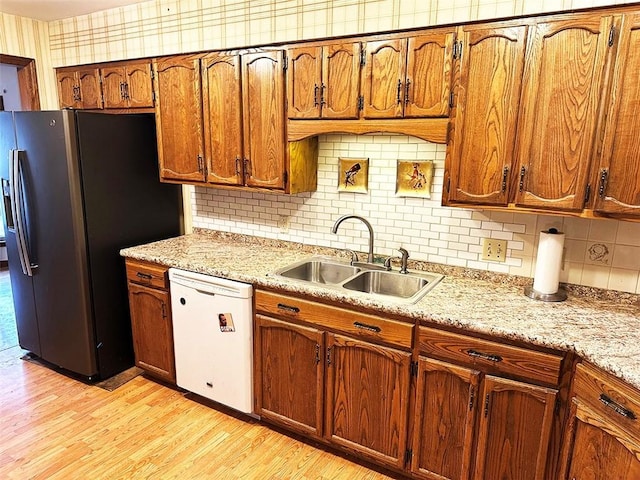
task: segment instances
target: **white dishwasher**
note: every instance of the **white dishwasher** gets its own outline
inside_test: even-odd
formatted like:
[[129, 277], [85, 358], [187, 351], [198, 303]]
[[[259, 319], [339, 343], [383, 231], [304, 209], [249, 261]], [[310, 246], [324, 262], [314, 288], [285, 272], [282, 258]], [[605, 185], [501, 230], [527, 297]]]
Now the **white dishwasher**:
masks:
[[252, 285], [172, 268], [169, 271], [173, 325], [177, 386], [245, 413], [253, 413], [252, 345]]

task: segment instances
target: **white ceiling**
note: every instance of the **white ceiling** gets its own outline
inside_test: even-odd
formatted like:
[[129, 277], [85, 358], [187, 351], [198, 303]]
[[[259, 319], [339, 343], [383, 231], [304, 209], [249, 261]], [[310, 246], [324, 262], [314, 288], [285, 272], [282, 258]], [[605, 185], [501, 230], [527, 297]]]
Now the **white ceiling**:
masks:
[[46, 21], [57, 20], [87, 14], [131, 4], [140, 3], [148, 0], [0, 0], [0, 12]]

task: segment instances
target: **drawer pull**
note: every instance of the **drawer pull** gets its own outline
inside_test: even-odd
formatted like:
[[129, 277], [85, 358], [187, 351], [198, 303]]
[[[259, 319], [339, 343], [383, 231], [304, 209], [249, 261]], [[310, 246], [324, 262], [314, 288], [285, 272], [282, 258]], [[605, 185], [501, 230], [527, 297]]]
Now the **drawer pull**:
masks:
[[486, 360], [497, 363], [502, 361], [503, 359], [501, 356], [493, 354], [488, 354], [471, 349], [470, 349], [465, 352], [469, 355], [469, 356]]
[[150, 280], [152, 279], [152, 275], [141, 272], [137, 272], [136, 275], [138, 278], [151, 281]]
[[379, 333], [381, 332], [381, 328], [377, 326], [371, 325], [370, 325], [356, 321], [353, 325], [357, 328], [365, 330], [374, 332]]
[[287, 304], [278, 303], [277, 306], [278, 309], [288, 311], [286, 312], [298, 313], [300, 312], [300, 308], [298, 307], [286, 305]]
[[601, 394], [599, 399], [606, 407], [610, 408], [614, 411], [620, 415], [632, 420], [638, 419], [633, 411], [622, 406], [613, 400], [605, 394]]

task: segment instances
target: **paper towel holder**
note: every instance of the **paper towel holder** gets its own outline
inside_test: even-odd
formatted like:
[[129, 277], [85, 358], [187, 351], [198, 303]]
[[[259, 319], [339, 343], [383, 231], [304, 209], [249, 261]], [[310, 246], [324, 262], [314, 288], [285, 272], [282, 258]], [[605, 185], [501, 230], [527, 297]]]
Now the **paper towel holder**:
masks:
[[533, 299], [548, 302], [558, 302], [563, 301], [567, 299], [567, 292], [561, 287], [559, 287], [558, 291], [554, 293], [548, 294], [541, 293], [534, 290], [532, 286], [527, 286], [524, 290], [525, 295]]

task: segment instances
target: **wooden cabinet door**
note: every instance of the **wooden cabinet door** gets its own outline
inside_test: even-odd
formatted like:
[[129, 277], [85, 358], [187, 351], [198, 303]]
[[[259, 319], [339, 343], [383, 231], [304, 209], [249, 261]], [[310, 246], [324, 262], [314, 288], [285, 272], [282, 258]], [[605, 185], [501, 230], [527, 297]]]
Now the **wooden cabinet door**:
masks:
[[479, 414], [477, 449], [474, 476], [475, 480], [480, 480], [496, 478], [525, 480], [530, 479], [542, 480], [549, 477], [545, 472], [557, 391], [549, 388], [545, 388], [491, 376], [487, 376], [484, 381], [481, 396], [482, 410]]
[[322, 48], [322, 79], [320, 91], [320, 101], [323, 118], [342, 119], [357, 119], [359, 113], [358, 102], [360, 83], [360, 42], [352, 43], [329, 45]]
[[300, 47], [288, 49], [289, 66], [287, 72], [288, 117], [294, 119], [320, 118], [320, 111], [321, 107], [320, 98], [322, 91], [322, 47]]
[[173, 335], [170, 304], [170, 294], [166, 291], [147, 287], [129, 282], [128, 287], [134, 349], [136, 365], [157, 377], [175, 384], [175, 360], [173, 346]]
[[640, 478], [640, 443], [639, 439], [632, 437], [610, 421], [603, 418], [585, 405], [579, 400], [574, 399], [571, 408], [571, 416], [569, 438], [573, 442], [569, 464], [569, 470], [566, 478], [572, 480], [585, 480], [600, 479], [633, 480]]
[[203, 156], [200, 61], [198, 56], [178, 56], [154, 60], [156, 103], [155, 109], [160, 175], [161, 179], [170, 180], [205, 181], [205, 170]]
[[335, 334], [327, 334], [327, 351], [326, 424], [325, 437], [334, 443], [357, 451], [373, 460], [403, 469], [407, 435], [407, 416], [410, 375], [410, 353], [376, 345]]
[[612, 19], [598, 14], [568, 16], [564, 19], [539, 24], [533, 27], [528, 44], [519, 121], [519, 146], [516, 163], [519, 180], [516, 202], [518, 206], [562, 210], [582, 210], [584, 206], [590, 162], [592, 156], [605, 60], [610, 49], [608, 45]]
[[126, 66], [126, 89], [125, 93], [127, 98], [127, 103], [129, 108], [136, 108], [153, 107], [154, 105], [150, 62], [146, 62], [138, 64], [131, 64]]
[[77, 83], [76, 72], [57, 72], [56, 76], [57, 78], [57, 86], [60, 108], [77, 108], [79, 103], [79, 87]]
[[236, 55], [210, 54], [202, 59], [203, 101], [205, 152], [207, 168], [207, 182], [219, 184], [239, 185], [243, 183], [242, 167], [243, 163], [242, 119], [240, 61], [240, 57]]
[[366, 54], [365, 65], [361, 91], [364, 99], [363, 118], [387, 118], [402, 117], [403, 111], [404, 86], [406, 67], [406, 59], [407, 39], [402, 39], [371, 42], [363, 44]]
[[125, 67], [109, 67], [101, 69], [103, 81], [104, 108], [127, 108], [128, 104], [125, 93], [126, 85], [126, 72]]
[[81, 108], [86, 109], [99, 109], [103, 108], [102, 91], [100, 77], [100, 73], [98, 68], [91, 68], [78, 70], [77, 75], [78, 83], [80, 90], [80, 98]]
[[284, 100], [284, 51], [267, 52], [242, 55], [242, 78], [245, 164], [245, 182], [246, 186], [278, 189], [285, 189], [285, 168], [286, 142]]
[[446, 117], [449, 113], [452, 55], [455, 34], [452, 30], [444, 30], [409, 38], [407, 53], [407, 69], [404, 96], [404, 117]]
[[470, 478], [472, 447], [474, 436], [474, 423], [478, 406], [480, 372], [427, 358], [421, 356], [419, 360], [417, 388], [417, 398], [415, 406], [411, 469], [412, 474], [417, 478], [462, 480]]
[[447, 203], [460, 203], [507, 206], [509, 194], [509, 175], [514, 153], [516, 128], [527, 27], [491, 28], [470, 26], [461, 28], [461, 59], [458, 54], [457, 68], [458, 84], [455, 104], [454, 129], [446, 160], [449, 179]]
[[322, 332], [314, 328], [305, 327], [273, 319], [260, 315], [256, 315], [255, 364], [255, 373], [256, 413], [267, 419], [309, 436], [322, 437], [323, 400], [324, 396], [324, 337]]
[[598, 170], [598, 182], [594, 193], [596, 197], [594, 210], [598, 212], [634, 217], [640, 216], [640, 134], [638, 130], [638, 116], [640, 101], [640, 46], [640, 14], [629, 14], [624, 16], [619, 41], [611, 90], [611, 100], [605, 104], [609, 109], [606, 119], [602, 152]]

